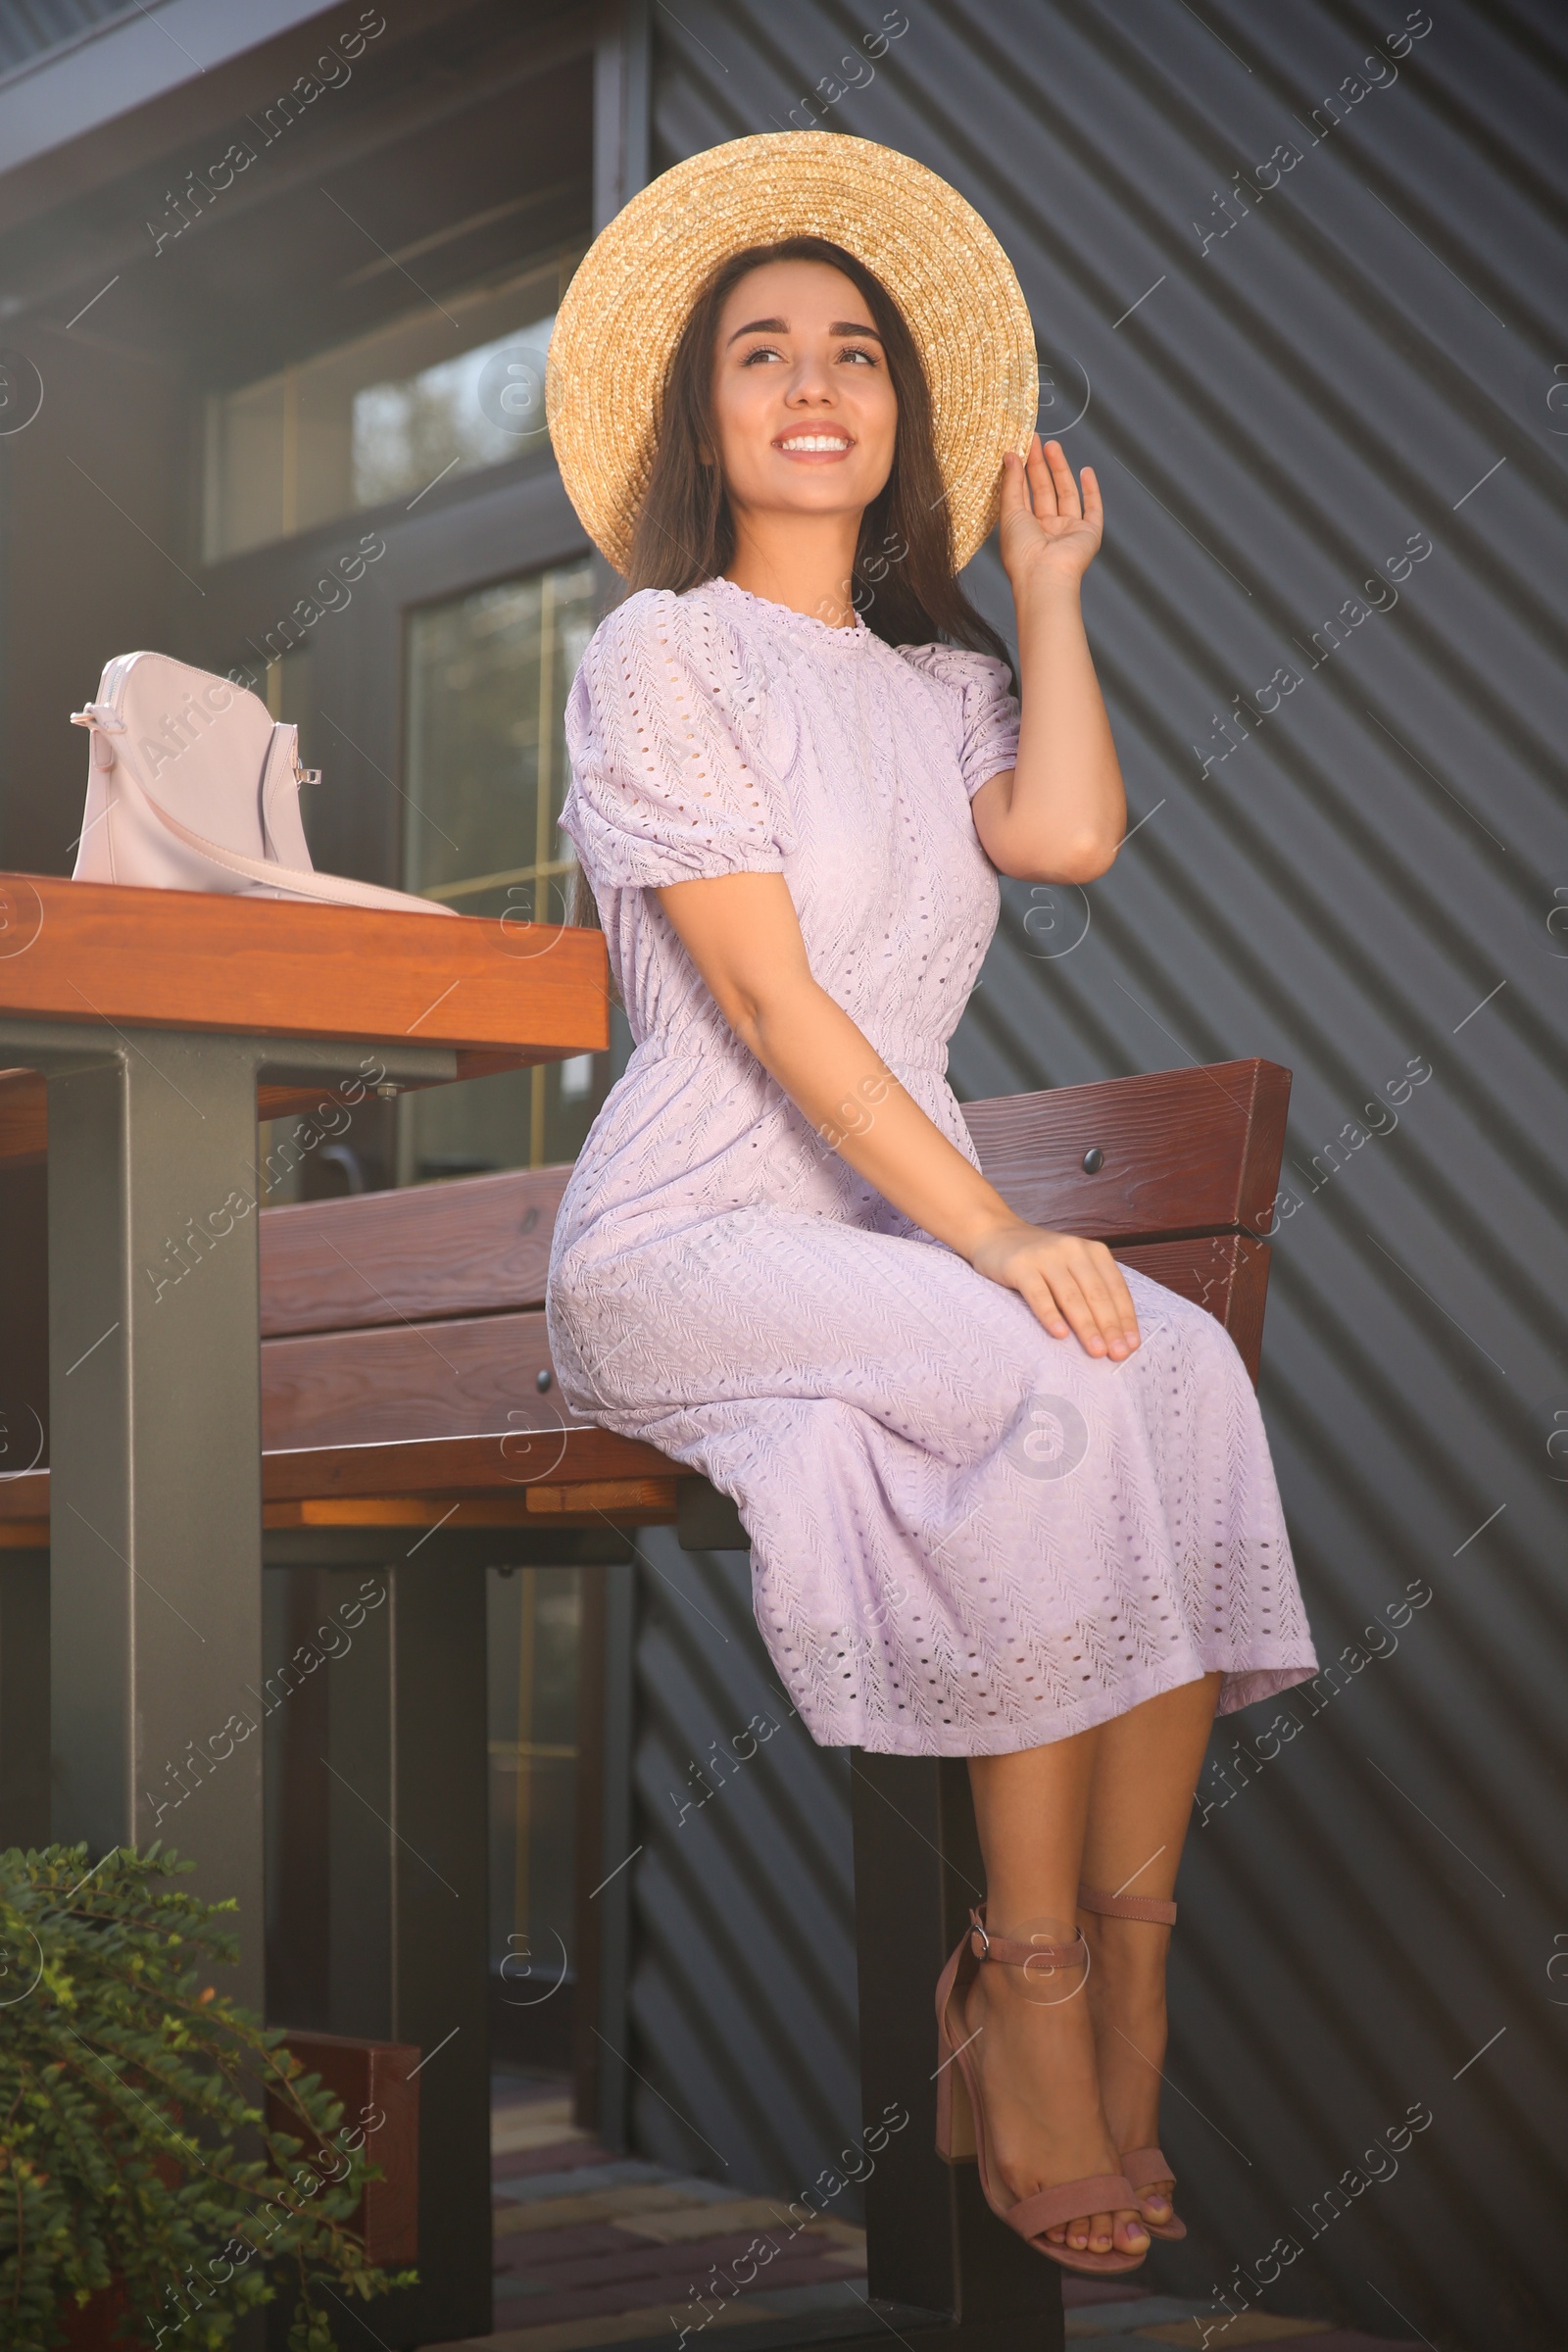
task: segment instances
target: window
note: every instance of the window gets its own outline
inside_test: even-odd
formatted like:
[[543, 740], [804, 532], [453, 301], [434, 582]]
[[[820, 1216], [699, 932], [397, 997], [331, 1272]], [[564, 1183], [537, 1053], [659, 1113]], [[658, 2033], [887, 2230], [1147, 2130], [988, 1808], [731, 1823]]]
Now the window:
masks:
[[[563, 724], [564, 699], [596, 622], [593, 572], [585, 562], [496, 584], [415, 612], [409, 618], [406, 661], [405, 887], [470, 913], [547, 924], [569, 922], [576, 862], [558, 825], [567, 780]], [[404, 1097], [400, 1104], [399, 1181], [421, 1181], [575, 1157], [606, 1088], [605, 1055], [581, 1057]]]
[[545, 359], [557, 305], [580, 254], [574, 247], [496, 286], [421, 306], [367, 335], [244, 387], [208, 398], [204, 554], [209, 564], [303, 531], [360, 509], [400, 500], [412, 506], [446, 476], [504, 462], [546, 443], [543, 388]]

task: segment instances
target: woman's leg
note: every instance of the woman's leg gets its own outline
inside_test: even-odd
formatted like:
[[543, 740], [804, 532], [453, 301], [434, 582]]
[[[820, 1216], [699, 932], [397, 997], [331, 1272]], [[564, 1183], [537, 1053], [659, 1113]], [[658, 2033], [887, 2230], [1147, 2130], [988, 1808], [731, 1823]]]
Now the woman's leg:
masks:
[[[1016, 2198], [1063, 2181], [1117, 2172], [1116, 2146], [1100, 2098], [1093, 2015], [1080, 1974], [1064, 1998], [1051, 1982], [1030, 1984], [1012, 1966], [980, 1965], [966, 1996], [963, 2018], [984, 2095], [992, 2161]], [[1098, 1745], [1106, 1726], [1012, 1755], [969, 1758], [970, 1780], [986, 1872], [988, 1929], [1026, 1941], [1036, 1935], [1063, 1940], [1072, 1936]], [[1150, 2241], [1135, 2209], [1078, 2217], [1047, 2234], [1079, 2250], [1143, 2252]]]
[[[1082, 1882], [1098, 1890], [1170, 1900], [1222, 1678], [1217, 1672], [1159, 1695], [1100, 1727], [1093, 1764], [1083, 1852]], [[1081, 1920], [1093, 1953], [1089, 2000], [1096, 2027], [1101, 2094], [1114, 2148], [1120, 2153], [1157, 2143], [1159, 2091], [1166, 2037], [1165, 1964], [1171, 1930], [1165, 1927], [1085, 1912]], [[1163, 2224], [1172, 2214], [1167, 2185], [1142, 2193], [1140, 2203], [1146, 2219]]]

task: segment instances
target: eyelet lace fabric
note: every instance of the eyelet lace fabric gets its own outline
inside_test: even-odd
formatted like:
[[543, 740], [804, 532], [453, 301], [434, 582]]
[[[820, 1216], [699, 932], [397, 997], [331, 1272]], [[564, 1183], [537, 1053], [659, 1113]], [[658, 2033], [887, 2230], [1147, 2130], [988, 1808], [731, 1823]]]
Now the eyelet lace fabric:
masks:
[[1076, 1733], [1211, 1669], [1223, 1671], [1221, 1711], [1246, 1705], [1317, 1672], [1257, 1400], [1235, 1344], [1206, 1311], [1128, 1267], [1143, 1344], [1119, 1365], [1049, 1335], [1026, 1304], [912, 1223], [832, 1151], [726, 1025], [654, 894], [661, 885], [742, 870], [784, 873], [814, 972], [943, 1133], [979, 1165], [947, 1075], [947, 1051], [999, 919], [999, 881], [976, 837], [968, 801], [1016, 756], [1019, 711], [1001, 662], [944, 646], [890, 648], [863, 626], [839, 629], [718, 579], [687, 592], [632, 594], [594, 634], [564, 714], [572, 779], [562, 820], [593, 887], [636, 1046], [576, 1160], [555, 1227], [546, 1314], [563, 1393], [573, 1410], [687, 1463], [735, 1499], [751, 1539], [756, 1618], [792, 1702], [817, 1742], [910, 1754], [1004, 1753]]

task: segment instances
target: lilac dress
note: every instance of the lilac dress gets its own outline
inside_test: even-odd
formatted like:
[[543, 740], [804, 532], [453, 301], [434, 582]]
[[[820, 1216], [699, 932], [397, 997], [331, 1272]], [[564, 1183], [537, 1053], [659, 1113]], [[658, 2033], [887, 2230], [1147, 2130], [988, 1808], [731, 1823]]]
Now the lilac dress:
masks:
[[564, 714], [572, 779], [562, 820], [592, 885], [636, 1045], [576, 1160], [555, 1227], [546, 1314], [562, 1390], [573, 1410], [688, 1463], [733, 1498], [751, 1538], [755, 1614], [789, 1697], [817, 1742], [910, 1754], [1005, 1753], [1073, 1734], [1214, 1668], [1225, 1672], [1220, 1708], [1240, 1708], [1317, 1671], [1263, 1428], [1249, 1376], [1231, 1338], [1206, 1311], [1127, 1267], [1143, 1344], [1120, 1365], [1048, 1333], [1025, 1303], [912, 1223], [830, 1149], [726, 1024], [654, 895], [658, 886], [743, 870], [784, 872], [814, 972], [946, 1137], [979, 1164], [946, 1073], [947, 1052], [999, 918], [999, 880], [975, 834], [968, 797], [1015, 758], [1019, 710], [999, 661], [938, 645], [897, 648], [763, 600], [719, 577], [686, 593], [636, 592], [597, 629]]

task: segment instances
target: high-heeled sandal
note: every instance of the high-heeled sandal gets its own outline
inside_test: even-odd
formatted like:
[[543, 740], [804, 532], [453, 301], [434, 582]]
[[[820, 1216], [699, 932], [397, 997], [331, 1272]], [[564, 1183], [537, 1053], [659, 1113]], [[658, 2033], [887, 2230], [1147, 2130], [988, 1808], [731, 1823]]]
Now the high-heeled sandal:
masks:
[[1139, 2268], [1148, 2253], [1099, 2252], [1052, 2242], [1042, 2232], [1055, 2226], [1103, 2211], [1138, 2210], [1138, 2197], [1131, 2180], [1124, 2175], [1091, 2177], [1056, 2184], [1022, 2198], [1010, 2199], [1000, 2180], [992, 2180], [984, 2111], [977, 2076], [967, 2053], [972, 2036], [955, 2038], [948, 2013], [963, 1959], [1033, 1968], [1037, 1976], [1088, 1958], [1081, 1932], [1074, 1945], [1024, 1944], [987, 1933], [983, 1904], [970, 1911], [971, 1926], [953, 1952], [939, 1980], [935, 1998], [941, 2062], [938, 2073], [937, 2153], [950, 2163], [976, 2160], [981, 2189], [991, 2210], [1040, 2253], [1071, 2270], [1100, 2275], [1124, 2274]]
[[[1152, 1924], [1174, 1926], [1177, 1914], [1176, 1902], [1111, 1894], [1080, 1886], [1077, 1899], [1081, 1910]], [[1148, 2192], [1159, 2181], [1169, 2181], [1173, 2191], [1176, 2180], [1172, 2170], [1157, 2145], [1121, 2152], [1120, 2160], [1126, 2177], [1137, 2191]], [[1174, 2241], [1185, 2237], [1188, 2230], [1172, 2208], [1168, 2222], [1154, 2222], [1144, 2212], [1140, 2198], [1139, 2209], [1143, 2225], [1152, 2236]]]

